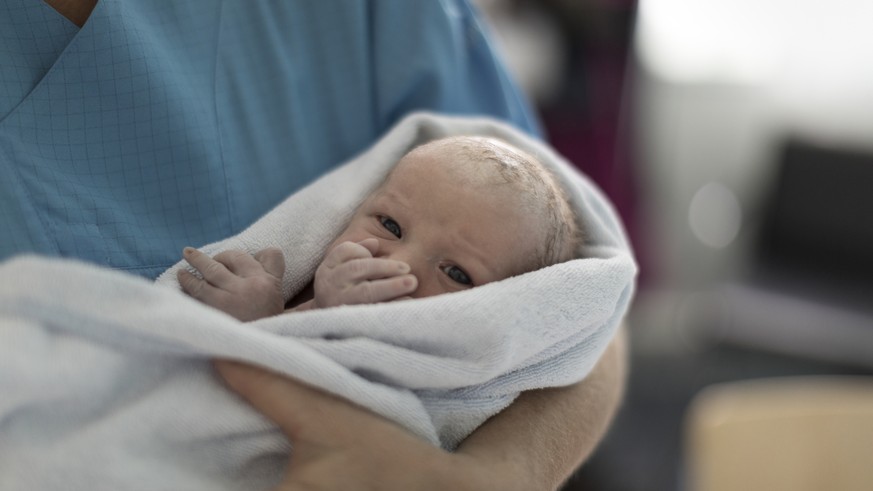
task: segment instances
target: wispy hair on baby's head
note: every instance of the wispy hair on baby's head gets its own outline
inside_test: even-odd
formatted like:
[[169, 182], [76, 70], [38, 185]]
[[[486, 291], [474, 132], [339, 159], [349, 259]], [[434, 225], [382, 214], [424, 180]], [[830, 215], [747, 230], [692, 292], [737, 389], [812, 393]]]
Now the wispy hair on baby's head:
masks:
[[508, 186], [515, 192], [517, 203], [537, 222], [531, 224], [531, 232], [542, 234], [542, 245], [539, 249], [533, 270], [573, 259], [582, 241], [581, 229], [574, 216], [565, 191], [552, 172], [534, 156], [498, 138], [477, 136], [453, 136], [432, 141], [415, 148], [409, 153], [435, 151], [441, 156], [441, 161], [451, 166], [464, 177], [465, 184], [473, 186]]

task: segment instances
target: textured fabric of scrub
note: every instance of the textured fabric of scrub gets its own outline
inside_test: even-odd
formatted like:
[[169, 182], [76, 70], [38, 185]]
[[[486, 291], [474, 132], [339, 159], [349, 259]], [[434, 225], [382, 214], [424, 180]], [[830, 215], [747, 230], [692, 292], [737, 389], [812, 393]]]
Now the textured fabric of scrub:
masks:
[[204, 244], [239, 232], [289, 194], [368, 146], [404, 115], [417, 108], [456, 114], [485, 114], [507, 120], [532, 133], [538, 132], [528, 108], [492, 53], [478, 17], [465, 0], [219, 2], [212, 0], [136, 1], [100, 0], [81, 30], [41, 1], [7, 0], [0, 4], [0, 176], [0, 259], [23, 251], [80, 258], [152, 278], [178, 260], [182, 246]]

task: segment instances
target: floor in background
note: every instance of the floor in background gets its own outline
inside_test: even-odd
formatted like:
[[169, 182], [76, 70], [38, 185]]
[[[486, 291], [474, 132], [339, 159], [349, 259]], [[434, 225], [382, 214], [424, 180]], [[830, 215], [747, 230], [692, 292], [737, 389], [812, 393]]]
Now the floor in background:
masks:
[[872, 371], [776, 355], [765, 352], [728, 346], [716, 346], [709, 350], [695, 353], [665, 354], [632, 354], [630, 379], [624, 403], [611, 430], [591, 460], [578, 471], [562, 490], [567, 491], [691, 491], [682, 487], [682, 426], [686, 409], [695, 394], [705, 386], [715, 383], [765, 377], [804, 375], [873, 375]]

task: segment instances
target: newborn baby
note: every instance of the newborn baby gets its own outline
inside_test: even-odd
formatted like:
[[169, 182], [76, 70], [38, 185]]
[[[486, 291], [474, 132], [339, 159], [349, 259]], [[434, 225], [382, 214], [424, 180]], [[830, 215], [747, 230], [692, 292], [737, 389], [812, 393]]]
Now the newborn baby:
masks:
[[471, 288], [572, 259], [581, 236], [564, 194], [550, 173], [532, 156], [497, 139], [465, 136], [437, 140], [415, 148], [401, 159], [382, 184], [357, 209], [346, 229], [330, 244], [310, 286], [285, 306], [280, 283], [285, 270], [284, 259], [278, 249], [268, 249], [252, 255], [242, 251], [225, 251], [212, 258], [190, 247], [182, 255], [202, 275], [202, 279], [183, 269], [177, 274], [180, 284], [186, 293], [245, 322], [289, 311], [432, 296]]

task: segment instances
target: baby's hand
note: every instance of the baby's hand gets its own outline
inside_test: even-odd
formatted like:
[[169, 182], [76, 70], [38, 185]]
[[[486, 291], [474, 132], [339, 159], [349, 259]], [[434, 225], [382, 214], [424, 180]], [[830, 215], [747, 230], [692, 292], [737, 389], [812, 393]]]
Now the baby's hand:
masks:
[[408, 295], [417, 289], [417, 278], [409, 273], [410, 269], [406, 263], [394, 260], [373, 257], [378, 248], [378, 241], [374, 239], [366, 239], [358, 243], [343, 242], [330, 251], [315, 273], [314, 288], [314, 308], [321, 308], [349, 304], [358, 304], [384, 302]]
[[253, 256], [247, 252], [235, 250], [227, 251], [218, 254], [213, 258], [193, 248], [184, 248], [183, 255], [190, 265], [202, 274], [203, 279], [198, 278], [186, 270], [179, 270], [177, 277], [184, 291], [191, 296], [244, 322], [279, 314], [284, 311], [284, 299], [282, 293], [282, 279], [285, 268], [284, 256], [278, 248], [270, 248], [260, 251]]

